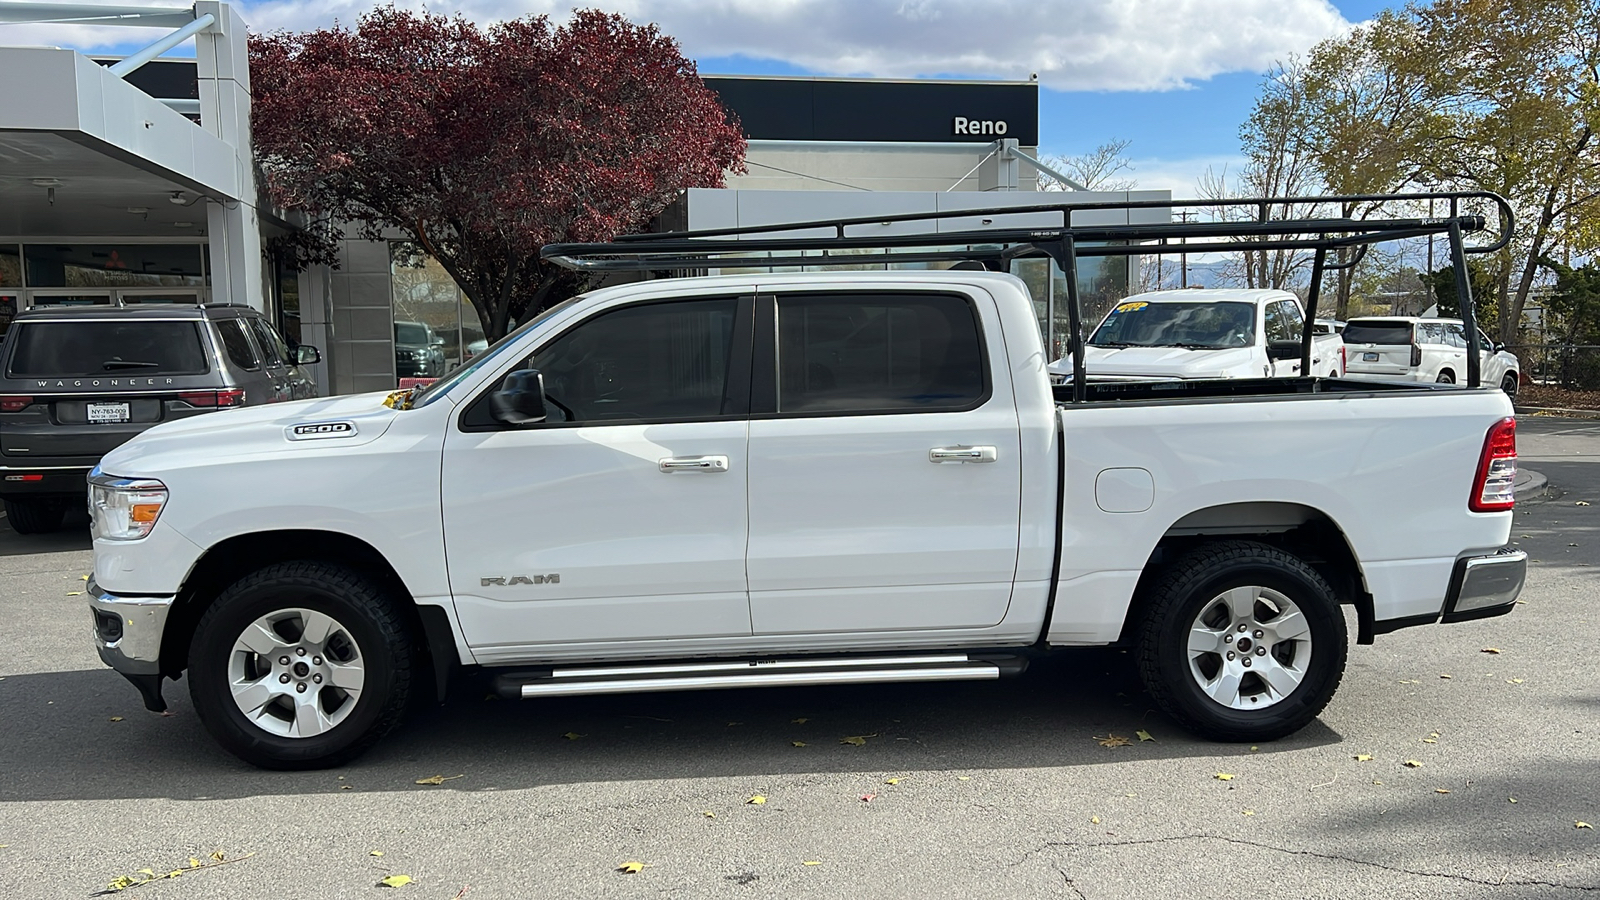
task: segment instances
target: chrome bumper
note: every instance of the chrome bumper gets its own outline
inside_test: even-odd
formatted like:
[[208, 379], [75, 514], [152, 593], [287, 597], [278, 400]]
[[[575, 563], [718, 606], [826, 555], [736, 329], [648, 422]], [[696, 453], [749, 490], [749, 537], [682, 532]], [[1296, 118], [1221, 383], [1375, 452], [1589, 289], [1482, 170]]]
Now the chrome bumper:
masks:
[[1469, 557], [1458, 561], [1444, 609], [1443, 622], [1458, 622], [1504, 614], [1512, 609], [1525, 583], [1527, 564], [1527, 553], [1508, 549], [1492, 555]]
[[125, 675], [160, 675], [159, 656], [165, 627], [174, 597], [121, 597], [108, 593], [91, 580], [88, 589], [94, 625], [93, 632], [96, 648], [103, 662]]

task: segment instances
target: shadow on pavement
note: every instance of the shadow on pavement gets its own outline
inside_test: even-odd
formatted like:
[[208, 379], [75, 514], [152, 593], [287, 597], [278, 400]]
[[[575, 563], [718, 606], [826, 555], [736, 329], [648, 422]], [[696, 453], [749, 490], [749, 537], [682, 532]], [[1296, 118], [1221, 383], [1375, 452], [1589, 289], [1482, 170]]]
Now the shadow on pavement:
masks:
[[[166, 685], [175, 716], [163, 717], [143, 711], [134, 690], [110, 670], [13, 675], [0, 682], [0, 718], [7, 722], [7, 777], [0, 779], [0, 802], [68, 799], [217, 798], [338, 791], [509, 790], [546, 784], [838, 772], [1061, 767], [1216, 754], [1220, 745], [1194, 739], [1156, 709], [1141, 689], [1128, 656], [1112, 649], [1064, 652], [1036, 662], [1024, 677], [996, 682], [763, 689], [523, 701], [488, 700], [480, 682], [463, 678], [446, 705], [414, 713], [403, 728], [343, 770], [297, 773], [263, 772], [247, 766], [218, 748], [194, 716], [185, 681]], [[1261, 748], [1265, 752], [1338, 743], [1341, 737], [1317, 721], [1291, 738]], [[435, 775], [467, 775], [440, 788], [417, 787], [414, 780]], [[1134, 741], [1129, 747], [1105, 748], [1094, 739], [1114, 733]], [[1159, 736], [1155, 743], [1136, 741], [1139, 728]], [[867, 737], [862, 747], [840, 743], [853, 736]]]

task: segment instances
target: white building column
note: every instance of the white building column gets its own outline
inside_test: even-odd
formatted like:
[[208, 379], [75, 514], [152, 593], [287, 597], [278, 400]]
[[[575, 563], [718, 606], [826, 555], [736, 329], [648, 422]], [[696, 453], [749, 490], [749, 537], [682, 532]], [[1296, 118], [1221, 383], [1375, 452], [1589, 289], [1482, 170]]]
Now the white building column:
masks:
[[207, 201], [210, 274], [213, 301], [245, 304], [259, 310], [265, 308], [263, 255], [250, 136], [250, 103], [246, 23], [230, 5], [214, 0], [203, 0], [194, 4], [195, 16], [213, 15], [217, 23], [195, 37], [201, 126], [234, 148], [233, 163], [238, 169], [239, 201]]

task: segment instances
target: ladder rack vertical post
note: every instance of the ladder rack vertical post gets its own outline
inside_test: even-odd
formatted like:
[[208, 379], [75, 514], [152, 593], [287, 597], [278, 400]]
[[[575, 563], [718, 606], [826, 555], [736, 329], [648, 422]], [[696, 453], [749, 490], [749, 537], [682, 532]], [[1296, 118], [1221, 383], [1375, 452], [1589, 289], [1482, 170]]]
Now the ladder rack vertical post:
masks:
[[1449, 227], [1449, 236], [1456, 289], [1467, 349], [1466, 360], [1466, 380], [1469, 387], [1479, 387], [1481, 383], [1481, 362], [1475, 305], [1467, 266], [1460, 218], [1453, 215]]
[[1314, 329], [1320, 296], [1320, 290], [1326, 258], [1326, 248], [1320, 246], [1314, 253], [1312, 271], [1305, 304], [1301, 352], [1302, 358], [1301, 375], [1312, 376], [1316, 374], [1312, 369], [1312, 360], [1315, 331]]
[[[1082, 330], [1081, 301], [1078, 283], [1077, 257], [1075, 239], [1068, 231], [1062, 237], [1059, 243], [1059, 255], [1058, 262], [1063, 271], [1067, 290], [1069, 329], [1069, 351], [1073, 361], [1072, 397], [1074, 403], [1082, 403], [1086, 398], [1086, 376]], [[1054, 324], [1052, 320], [1051, 325], [1053, 331]]]

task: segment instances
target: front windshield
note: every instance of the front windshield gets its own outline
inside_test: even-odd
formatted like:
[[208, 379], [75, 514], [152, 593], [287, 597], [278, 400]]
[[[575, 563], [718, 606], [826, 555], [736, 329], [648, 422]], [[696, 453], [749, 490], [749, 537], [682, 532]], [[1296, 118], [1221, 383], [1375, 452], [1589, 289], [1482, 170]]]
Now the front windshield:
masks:
[[1116, 305], [1089, 339], [1089, 345], [1100, 347], [1179, 347], [1195, 349], [1221, 349], [1254, 345], [1254, 306], [1250, 303], [1190, 301], [1157, 302], [1130, 300]]
[[410, 408], [419, 408], [448, 393], [451, 388], [467, 376], [498, 357], [514, 344], [519, 336], [575, 303], [587, 295], [580, 295], [555, 305], [506, 335], [472, 358], [437, 380], [416, 390], [411, 397]]

